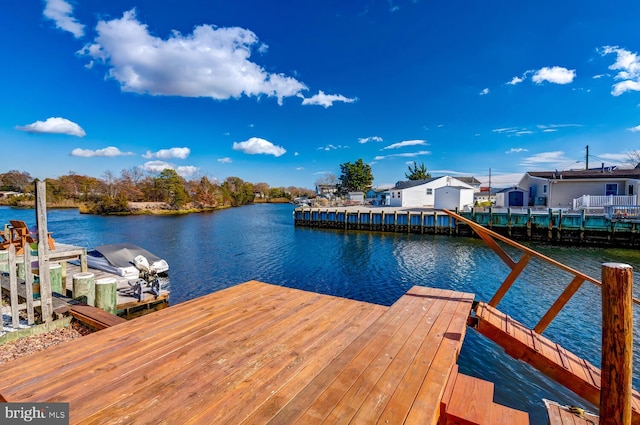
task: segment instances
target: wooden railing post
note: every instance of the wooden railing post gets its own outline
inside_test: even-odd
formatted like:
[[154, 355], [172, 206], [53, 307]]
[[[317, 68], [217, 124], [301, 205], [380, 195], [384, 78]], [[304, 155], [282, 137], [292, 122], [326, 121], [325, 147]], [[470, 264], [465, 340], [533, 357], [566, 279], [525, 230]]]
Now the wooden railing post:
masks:
[[602, 267], [602, 365], [600, 410], [600, 425], [626, 425], [631, 424], [632, 374], [632, 355], [633, 351], [632, 340], [633, 331], [632, 308], [633, 271], [630, 265], [616, 263], [604, 263]]

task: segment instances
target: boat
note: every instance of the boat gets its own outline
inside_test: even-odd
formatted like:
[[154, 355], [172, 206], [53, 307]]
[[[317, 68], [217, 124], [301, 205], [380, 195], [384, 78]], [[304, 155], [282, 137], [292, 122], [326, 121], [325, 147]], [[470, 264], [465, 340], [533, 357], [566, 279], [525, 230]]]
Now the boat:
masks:
[[120, 243], [116, 244], [109, 244], [98, 246], [87, 252], [87, 263], [88, 267], [109, 272], [130, 279], [138, 279], [142, 274], [153, 275], [163, 275], [167, 274], [169, 267], [168, 263], [163, 259], [140, 247], [129, 243]]

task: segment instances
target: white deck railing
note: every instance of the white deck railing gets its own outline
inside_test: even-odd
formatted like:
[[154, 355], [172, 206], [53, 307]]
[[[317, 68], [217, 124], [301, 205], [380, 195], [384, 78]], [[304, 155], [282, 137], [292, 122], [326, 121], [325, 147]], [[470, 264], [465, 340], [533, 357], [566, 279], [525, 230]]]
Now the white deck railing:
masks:
[[573, 209], [603, 208], [606, 206], [624, 206], [637, 205], [637, 195], [623, 196], [616, 195], [602, 196], [583, 195], [582, 197], [573, 200]]

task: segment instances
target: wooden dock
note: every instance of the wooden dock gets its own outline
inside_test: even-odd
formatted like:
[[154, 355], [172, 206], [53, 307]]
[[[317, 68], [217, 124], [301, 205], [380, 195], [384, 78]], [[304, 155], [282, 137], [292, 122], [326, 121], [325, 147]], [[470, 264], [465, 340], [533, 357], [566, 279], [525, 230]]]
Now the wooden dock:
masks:
[[[473, 299], [472, 294], [416, 286], [390, 307], [382, 306], [251, 281], [246, 283], [128, 321], [7, 365], [3, 369], [3, 379], [0, 385], [0, 400], [15, 402], [70, 402], [70, 423], [176, 423], [231, 424], [348, 423], [431, 424], [443, 423], [463, 401], [477, 414], [486, 407], [487, 390], [478, 399], [471, 397], [468, 388], [477, 388], [479, 380], [468, 380], [457, 373], [456, 362], [465, 334]], [[528, 423], [528, 414], [505, 408], [495, 410], [490, 423]]]
[[[148, 312], [150, 310], [158, 310], [167, 307], [169, 302], [169, 291], [162, 289], [157, 297], [149, 292], [143, 293], [143, 298], [140, 302], [137, 297], [132, 294], [130, 290], [129, 279], [100, 270], [89, 268], [87, 271], [94, 274], [96, 280], [104, 278], [115, 278], [117, 282], [118, 293], [117, 294], [117, 309], [118, 315], [129, 318], [134, 317], [140, 313]], [[73, 275], [82, 271], [81, 266], [71, 263], [66, 263], [66, 288], [67, 292], [66, 296], [72, 297], [73, 281]], [[125, 294], [130, 293], [130, 295]]]

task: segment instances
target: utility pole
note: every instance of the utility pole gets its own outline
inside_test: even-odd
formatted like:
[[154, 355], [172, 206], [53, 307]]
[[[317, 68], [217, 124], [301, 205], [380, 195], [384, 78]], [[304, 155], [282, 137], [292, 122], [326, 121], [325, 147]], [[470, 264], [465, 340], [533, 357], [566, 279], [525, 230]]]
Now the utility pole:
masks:
[[585, 168], [586, 166], [585, 170], [588, 170], [589, 168], [589, 145], [587, 145], [586, 147], [586, 151]]

